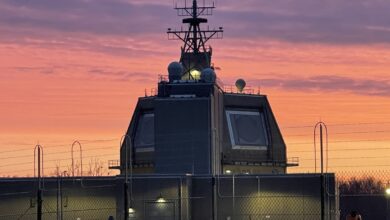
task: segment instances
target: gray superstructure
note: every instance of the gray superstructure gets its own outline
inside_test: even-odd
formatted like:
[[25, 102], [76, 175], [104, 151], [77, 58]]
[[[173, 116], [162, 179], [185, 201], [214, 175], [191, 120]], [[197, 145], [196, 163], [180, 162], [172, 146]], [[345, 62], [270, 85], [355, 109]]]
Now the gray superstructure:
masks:
[[190, 17], [183, 19], [183, 23], [188, 25], [188, 30], [176, 30], [168, 29], [168, 34], [184, 42], [181, 52], [180, 62], [172, 62], [168, 67], [168, 77], [159, 77], [157, 95], [139, 98], [136, 108], [126, 134], [126, 140], [122, 146], [120, 167], [122, 175], [125, 171], [126, 153], [131, 164], [133, 173], [178, 174], [190, 173], [195, 174], [249, 174], [272, 173], [285, 173], [288, 165], [286, 155], [286, 146], [266, 95], [245, 90], [245, 80], [237, 80], [237, 90], [227, 92], [218, 78], [211, 61], [212, 50], [204, 45], [209, 39], [222, 37], [223, 28], [202, 30], [199, 25], [208, 21], [200, 16], [204, 15], [210, 15], [214, 7], [198, 7], [197, 2], [193, 1], [192, 7], [177, 8], [181, 15]]

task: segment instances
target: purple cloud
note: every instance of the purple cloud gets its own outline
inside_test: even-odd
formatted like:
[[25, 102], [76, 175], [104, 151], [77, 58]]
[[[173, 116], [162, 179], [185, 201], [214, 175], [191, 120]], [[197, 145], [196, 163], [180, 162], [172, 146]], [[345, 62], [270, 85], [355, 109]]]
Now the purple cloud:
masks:
[[304, 78], [294, 77], [272, 78], [257, 79], [249, 80], [263, 87], [281, 88], [282, 89], [300, 91], [313, 91], [336, 92], [348, 92], [357, 94], [362, 95], [366, 95], [383, 96], [390, 97], [390, 80], [357, 79], [348, 77], [329, 75], [319, 75], [321, 76], [316, 76]]
[[75, 32], [110, 35], [131, 35], [162, 32], [168, 27], [160, 22], [170, 22], [174, 16], [170, 16], [171, 19], [165, 15], [171, 12], [170, 7], [164, 5], [148, 4], [147, 5], [127, 2], [118, 0], [108, 1], [93, 0], [89, 1], [70, 0], [62, 1], [40, 0], [33, 1], [21, 0], [5, 0], [0, 3], [0, 21], [4, 25], [16, 28], [33, 28], [60, 31], [65, 32]]
[[[390, 2], [382, 0], [333, 0], [323, 1], [301, 0], [277, 0], [273, 1], [261, 0], [249, 0], [243, 1], [227, 0], [218, 2], [218, 7], [215, 12], [215, 16], [210, 18], [211, 26], [225, 26], [226, 36], [232, 38], [267, 38], [293, 42], [311, 42], [341, 44], [390, 43], [390, 13]], [[3, 0], [0, 4], [0, 25], [8, 27], [9, 31], [20, 29], [24, 30], [30, 29], [43, 35], [49, 31], [57, 31], [67, 33], [79, 32], [102, 35], [141, 36], [145, 34], [159, 34], [163, 40], [167, 27], [180, 27], [180, 21], [172, 7], [171, 1], [148, 0], [142, 1], [132, 1], [114, 0], [110, 1], [94, 0], [85, 1], [75, 0], [58, 1], [46, 0]]]

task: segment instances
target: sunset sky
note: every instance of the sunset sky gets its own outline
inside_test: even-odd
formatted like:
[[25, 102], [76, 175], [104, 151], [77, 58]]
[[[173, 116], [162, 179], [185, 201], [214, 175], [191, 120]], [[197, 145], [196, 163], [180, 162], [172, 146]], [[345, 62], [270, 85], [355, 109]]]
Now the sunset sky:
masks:
[[[166, 31], [168, 27], [178, 28], [182, 25], [173, 8], [173, 0], [0, 0], [0, 176], [15, 175], [31, 175], [33, 168], [33, 148], [38, 142], [44, 146], [47, 175], [58, 165], [65, 171], [70, 161], [70, 146], [74, 140], [80, 140], [83, 146], [86, 165], [92, 160], [99, 160], [106, 166], [108, 159], [119, 159], [119, 139], [125, 133], [138, 97], [149, 93], [156, 85], [159, 74], [167, 74], [167, 65], [172, 61], [178, 61], [180, 54], [180, 42], [167, 40]], [[227, 85], [233, 84], [237, 78], [245, 79], [248, 85], [267, 95], [286, 141], [289, 157], [300, 157], [301, 167], [289, 170], [293, 172], [304, 172], [313, 171], [313, 127], [320, 119], [329, 125], [329, 171], [370, 170], [390, 170], [390, 0], [241, 0], [217, 0], [214, 16], [209, 17], [210, 27], [224, 26], [224, 39], [209, 42], [213, 47], [213, 63], [222, 69], [217, 72], [218, 77]]]

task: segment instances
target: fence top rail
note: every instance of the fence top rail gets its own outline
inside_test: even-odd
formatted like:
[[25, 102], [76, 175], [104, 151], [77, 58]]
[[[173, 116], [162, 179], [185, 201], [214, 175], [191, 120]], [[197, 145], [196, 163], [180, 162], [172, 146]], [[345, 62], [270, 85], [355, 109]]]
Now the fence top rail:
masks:
[[[204, 178], [210, 179], [215, 178], [250, 178], [295, 178], [299, 177], [304, 178], [320, 177], [322, 175], [318, 173], [294, 173], [290, 174], [242, 174], [234, 175], [230, 174], [216, 175], [180, 174], [133, 174], [131, 178], [134, 179], [162, 179], [166, 178], [167, 179], [171, 178], [175, 179], [180, 178], [186, 178], [190, 177], [195, 179]], [[73, 181], [93, 181], [116, 180], [120, 180], [126, 177], [122, 175], [118, 175], [116, 176], [82, 176], [76, 177], [69, 176], [61, 177], [44, 177], [45, 181], [56, 181], [60, 178], [64, 181], [72, 180]], [[18, 177], [12, 178], [6, 177], [8, 178], [0, 178], [0, 182], [19, 182], [32, 181], [38, 179], [33, 177]], [[335, 173], [324, 173], [323, 175], [326, 177], [335, 177]]]

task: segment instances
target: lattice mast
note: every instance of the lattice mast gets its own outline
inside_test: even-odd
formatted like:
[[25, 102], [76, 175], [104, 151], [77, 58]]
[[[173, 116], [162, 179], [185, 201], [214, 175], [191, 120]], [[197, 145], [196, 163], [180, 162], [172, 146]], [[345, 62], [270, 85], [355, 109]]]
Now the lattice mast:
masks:
[[199, 72], [203, 68], [211, 67], [211, 63], [212, 47], [206, 47], [206, 43], [211, 39], [221, 39], [223, 36], [223, 30], [222, 26], [217, 29], [210, 29], [208, 26], [207, 29], [201, 29], [200, 26], [201, 23], [206, 23], [209, 21], [205, 18], [201, 18], [200, 16], [211, 16], [215, 7], [214, 3], [210, 6], [198, 6], [197, 0], [193, 0], [191, 7], [186, 5], [186, 2], [184, 7], [174, 7], [177, 11], [178, 16], [183, 16], [187, 17], [182, 20], [183, 24], [188, 24], [188, 29], [183, 29], [183, 27], [179, 30], [172, 30], [170, 27], [167, 32], [169, 40], [181, 40], [185, 44], [181, 48], [181, 57], [180, 61], [183, 65], [186, 72], [189, 72], [196, 68]]

